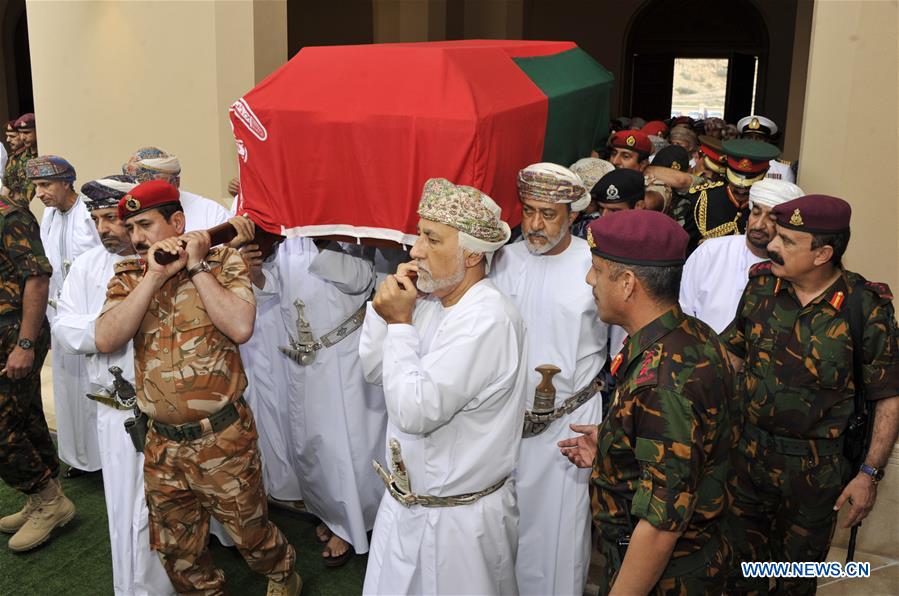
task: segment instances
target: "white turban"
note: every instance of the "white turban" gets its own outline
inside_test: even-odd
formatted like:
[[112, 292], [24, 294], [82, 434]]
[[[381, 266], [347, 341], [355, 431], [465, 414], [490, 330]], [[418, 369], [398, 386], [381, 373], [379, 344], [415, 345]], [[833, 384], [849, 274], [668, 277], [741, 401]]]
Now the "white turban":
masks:
[[582, 211], [590, 204], [591, 198], [590, 193], [580, 176], [567, 168], [557, 164], [542, 162], [521, 169], [518, 176], [518, 189], [520, 197], [544, 202], [570, 204], [571, 211]]
[[805, 195], [804, 191], [796, 185], [786, 181], [768, 178], [764, 178], [750, 186], [749, 201], [749, 208], [752, 209], [753, 205], [757, 205], [770, 208]]

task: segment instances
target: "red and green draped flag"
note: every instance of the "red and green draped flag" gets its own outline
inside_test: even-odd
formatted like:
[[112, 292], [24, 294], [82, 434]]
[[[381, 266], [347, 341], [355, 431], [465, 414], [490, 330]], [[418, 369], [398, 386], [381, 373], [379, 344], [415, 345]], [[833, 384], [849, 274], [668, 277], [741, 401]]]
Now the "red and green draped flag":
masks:
[[517, 170], [541, 160], [567, 165], [590, 154], [597, 140], [606, 136], [613, 76], [572, 42], [475, 40], [463, 41], [303, 48], [296, 56], [232, 105], [230, 115], [239, 156], [241, 195], [238, 208], [271, 232], [304, 236], [339, 235], [390, 240], [410, 245], [416, 235], [417, 207], [424, 181], [435, 176], [478, 188], [498, 202], [512, 227], [521, 221], [516, 186]]

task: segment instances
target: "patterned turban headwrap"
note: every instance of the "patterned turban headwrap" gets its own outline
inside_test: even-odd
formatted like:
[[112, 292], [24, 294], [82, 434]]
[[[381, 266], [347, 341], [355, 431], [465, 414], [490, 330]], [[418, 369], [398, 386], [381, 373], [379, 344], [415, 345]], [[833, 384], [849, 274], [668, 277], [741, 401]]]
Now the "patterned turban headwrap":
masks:
[[454, 184], [443, 178], [432, 178], [425, 183], [418, 209], [418, 214], [421, 218], [445, 224], [458, 230], [460, 247], [471, 251], [485, 254], [487, 269], [489, 271], [492, 254], [508, 242], [511, 232], [509, 225], [501, 219], [501, 208], [488, 196], [476, 188]]
[[541, 162], [527, 167], [519, 171], [518, 178], [518, 190], [521, 198], [556, 203], [571, 204], [571, 211], [583, 211], [590, 203], [591, 198], [589, 191], [580, 176], [567, 168], [553, 163]]
[[662, 137], [657, 135], [649, 135], [649, 139], [652, 144], [653, 148], [652, 154], [656, 154], [662, 149], [670, 145], [669, 141]]
[[104, 178], [88, 182], [81, 187], [81, 192], [86, 198], [85, 205], [91, 211], [100, 209], [117, 208], [120, 200], [138, 184], [133, 176], [121, 175], [111, 175]]
[[753, 205], [757, 205], [771, 208], [791, 200], [804, 196], [805, 194], [801, 188], [794, 184], [786, 181], [768, 178], [764, 178], [750, 186], [749, 207], [751, 210]]
[[583, 182], [586, 189], [590, 191], [603, 176], [615, 169], [614, 165], [603, 159], [589, 157], [580, 159], [570, 166], [570, 170], [578, 175]]
[[178, 177], [181, 172], [180, 162], [176, 156], [167, 153], [156, 147], [143, 147], [134, 152], [128, 160], [122, 167], [122, 174], [133, 176], [140, 182], [144, 182], [155, 179], [162, 175], [169, 177]]
[[61, 157], [51, 155], [35, 157], [28, 161], [25, 168], [28, 180], [56, 180], [68, 182], [74, 182], [76, 178], [76, 172], [74, 168], [68, 161]]

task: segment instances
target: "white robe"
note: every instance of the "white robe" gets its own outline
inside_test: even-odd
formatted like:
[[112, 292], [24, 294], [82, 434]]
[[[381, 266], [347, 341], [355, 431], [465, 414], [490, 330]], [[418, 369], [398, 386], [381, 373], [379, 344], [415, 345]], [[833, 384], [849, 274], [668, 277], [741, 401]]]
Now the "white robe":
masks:
[[185, 232], [207, 229], [226, 222], [229, 217], [228, 210], [218, 202], [180, 189], [180, 195], [179, 199], [186, 219]]
[[751, 266], [766, 259], [755, 256], [749, 249], [744, 235], [707, 239], [689, 257], [684, 267], [680, 291], [680, 304], [684, 312], [701, 320], [710, 326], [715, 332], [720, 334], [734, 318], [740, 299], [748, 281], [748, 272]]
[[[497, 288], [509, 297], [518, 308], [527, 326], [529, 349], [527, 363], [527, 408], [533, 408], [534, 394], [542, 376], [533, 369], [542, 364], [553, 364], [562, 370], [553, 378], [557, 408], [572, 395], [593, 382], [606, 360], [608, 326], [598, 319], [591, 287], [584, 281], [593, 261], [586, 240], [573, 236], [570, 245], [559, 255], [530, 255], [524, 241], [505, 246], [496, 257], [490, 276]], [[574, 467], [559, 451], [557, 442], [571, 436], [570, 424], [596, 425], [602, 421], [601, 398], [598, 392], [593, 398], [573, 412], [553, 422], [542, 434], [522, 439], [516, 478], [520, 516], [516, 575], [520, 594], [582, 595], [586, 582], [591, 549], [589, 480], [591, 470]]]
[[[279, 351], [275, 356], [287, 380], [271, 389], [283, 396], [277, 403], [281, 406], [280, 419], [290, 425], [284, 438], [290, 447], [282, 452], [287, 456], [308, 511], [319, 517], [333, 533], [351, 544], [357, 553], [369, 552], [368, 533], [373, 526], [383, 486], [371, 467], [371, 461], [381, 453], [386, 425], [386, 413], [381, 390], [365, 383], [358, 353], [359, 329], [337, 344], [317, 351], [314, 362], [306, 367], [296, 364]], [[373, 262], [352, 255], [329, 250], [320, 253], [310, 238], [291, 238], [281, 245], [274, 260], [264, 265], [265, 285], [263, 290], [256, 289], [259, 307], [264, 308], [270, 300], [278, 304], [283, 332], [265, 341], [275, 348], [288, 345], [287, 335], [296, 338], [297, 312], [293, 302], [298, 298], [305, 303], [305, 316], [316, 340], [335, 329], [366, 303], [374, 284]], [[266, 421], [270, 429], [276, 421]]]
[[[244, 394], [253, 411], [258, 430], [258, 445], [262, 461], [263, 483], [269, 496], [282, 501], [297, 501], [302, 499], [299, 480], [293, 468], [290, 450], [293, 432], [288, 417], [284, 415], [289, 403], [287, 368], [288, 360], [278, 351], [278, 346], [287, 346], [289, 337], [282, 319], [280, 304], [275, 299], [261, 304], [257, 300], [257, 311], [252, 338], [239, 347], [248, 384]], [[233, 198], [229, 216], [236, 215], [237, 197]]]
[[[59, 458], [71, 466], [86, 471], [97, 471], [101, 465], [97, 433], [97, 404], [84, 396], [89, 390], [85, 356], [67, 353], [58, 347], [54, 336], [51, 340], [51, 360], [53, 372], [53, 395], [56, 420]], [[79, 195], [71, 208], [64, 213], [53, 207], [45, 208], [40, 227], [40, 233], [45, 252], [53, 270], [50, 281], [49, 297], [53, 302], [47, 307], [47, 316], [52, 326], [57, 315], [57, 309], [52, 305], [58, 303], [67, 271], [79, 255], [97, 246], [101, 246], [96, 230], [85, 205], [83, 196]]]
[[[512, 475], [518, 460], [527, 383], [527, 345], [525, 326], [514, 305], [486, 279], [472, 286], [453, 307], [446, 308], [434, 297], [418, 299], [411, 325], [387, 325], [369, 304], [359, 349], [367, 381], [383, 385], [388, 414], [388, 437], [399, 442], [413, 493], [426, 495], [451, 496], [481, 491]], [[372, 539], [363, 592], [369, 594], [516, 594], [515, 562], [518, 539], [518, 511], [513, 477], [498, 490], [466, 506], [425, 508], [417, 505], [406, 508], [384, 490]]]

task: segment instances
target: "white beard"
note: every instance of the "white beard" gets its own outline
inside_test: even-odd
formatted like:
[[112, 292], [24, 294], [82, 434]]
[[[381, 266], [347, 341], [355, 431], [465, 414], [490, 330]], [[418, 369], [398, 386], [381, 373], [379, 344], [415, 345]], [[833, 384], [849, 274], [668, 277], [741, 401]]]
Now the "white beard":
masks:
[[[545, 232], [535, 232], [524, 235], [526, 247], [531, 254], [536, 255], [542, 255], [552, 250], [561, 242], [564, 237], [566, 232], [566, 228], [561, 227], [557, 236], [552, 238], [546, 235]], [[544, 238], [548, 240], [545, 244], [540, 244], [532, 243], [530, 239], [531, 236]]]
[[455, 286], [462, 282], [465, 274], [464, 259], [463, 251], [460, 247], [458, 254], [456, 271], [450, 277], [442, 279], [436, 279], [432, 277], [430, 273], [426, 271], [419, 265], [418, 276], [415, 283], [418, 290], [426, 294], [430, 294], [436, 291]]

